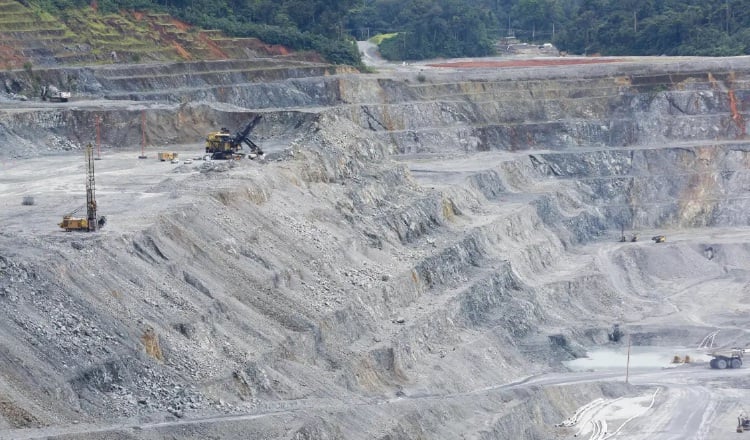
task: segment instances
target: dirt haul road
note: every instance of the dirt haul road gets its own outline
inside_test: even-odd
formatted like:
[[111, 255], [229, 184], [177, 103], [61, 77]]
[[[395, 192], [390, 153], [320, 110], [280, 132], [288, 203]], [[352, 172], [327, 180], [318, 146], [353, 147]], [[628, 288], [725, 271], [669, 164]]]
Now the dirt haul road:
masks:
[[[740, 392], [732, 392], [720, 386], [737, 379], [747, 380], [748, 370], [725, 372], [690, 366], [679, 371], [646, 369], [633, 371], [629, 378], [634, 386], [633, 396], [610, 399], [598, 399], [578, 409], [575, 414], [558, 424], [561, 431], [574, 430], [574, 437], [601, 440], [609, 438], [648, 439], [710, 439], [734, 433], [734, 413], [744, 400]], [[184, 426], [241, 422], [249, 422], [261, 418], [273, 418], [281, 420], [303, 412], [344, 412], [347, 406], [361, 407], [386, 405], [396, 407], [432, 400], [456, 400], [459, 404], [480, 395], [543, 386], [560, 386], [599, 381], [623, 381], [623, 371], [595, 372], [541, 375], [511, 383], [458, 394], [438, 394], [426, 396], [405, 396], [383, 400], [374, 399], [366, 402], [287, 402], [293, 409], [264, 411], [256, 413], [238, 414], [149, 423], [127, 420], [106, 424], [79, 424], [63, 427], [7, 431], [8, 438], [27, 440], [91, 434], [101, 434], [123, 432], [139, 432]], [[711, 387], [703, 386], [706, 381], [714, 383]]]

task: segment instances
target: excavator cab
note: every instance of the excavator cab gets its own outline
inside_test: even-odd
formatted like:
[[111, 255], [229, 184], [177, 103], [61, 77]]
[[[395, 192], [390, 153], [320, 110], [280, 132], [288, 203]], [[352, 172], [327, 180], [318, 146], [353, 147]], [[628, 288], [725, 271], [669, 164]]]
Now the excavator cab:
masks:
[[[212, 154], [212, 159], [221, 159], [230, 158], [234, 152], [231, 141], [232, 135], [227, 129], [222, 127], [219, 131], [209, 133], [206, 139], [206, 143], [205, 152], [208, 154]], [[224, 157], [229, 155], [230, 157]]]

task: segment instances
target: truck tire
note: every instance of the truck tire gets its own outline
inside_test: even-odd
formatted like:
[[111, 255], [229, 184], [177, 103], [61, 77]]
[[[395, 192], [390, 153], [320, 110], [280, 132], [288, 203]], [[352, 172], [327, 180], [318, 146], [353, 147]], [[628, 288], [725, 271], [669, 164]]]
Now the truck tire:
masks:
[[731, 368], [739, 368], [742, 366], [742, 362], [740, 359], [736, 358], [735, 358], [731, 360]]
[[716, 360], [716, 364], [718, 369], [723, 369], [727, 368], [728, 364], [726, 359], [722, 358], [720, 358]]
[[710, 360], [709, 364], [711, 369], [716, 369], [718, 368], [716, 360], [718, 359], [714, 358]]

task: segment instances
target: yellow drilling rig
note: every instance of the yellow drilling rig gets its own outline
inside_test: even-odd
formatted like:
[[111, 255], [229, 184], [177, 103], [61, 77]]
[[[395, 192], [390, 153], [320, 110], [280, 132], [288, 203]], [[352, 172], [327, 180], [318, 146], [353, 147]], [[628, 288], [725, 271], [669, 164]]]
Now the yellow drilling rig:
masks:
[[106, 223], [106, 217], [102, 216], [97, 218], [97, 207], [95, 197], [94, 157], [92, 145], [88, 144], [85, 151], [86, 171], [86, 198], [87, 196], [86, 207], [87, 214], [86, 218], [74, 217], [75, 214], [83, 208], [81, 207], [64, 216], [62, 222], [58, 225], [67, 232], [74, 231], [80, 231], [91, 232], [96, 231]]

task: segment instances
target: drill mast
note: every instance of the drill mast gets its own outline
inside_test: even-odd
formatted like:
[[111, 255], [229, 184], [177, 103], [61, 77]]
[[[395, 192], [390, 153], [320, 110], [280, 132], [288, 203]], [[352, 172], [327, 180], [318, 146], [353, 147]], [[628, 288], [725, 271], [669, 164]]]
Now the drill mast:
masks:
[[94, 159], [92, 144], [87, 144], [85, 155], [87, 170], [86, 190], [87, 200], [87, 211], [88, 231], [96, 231], [98, 226], [97, 221], [95, 191]]

